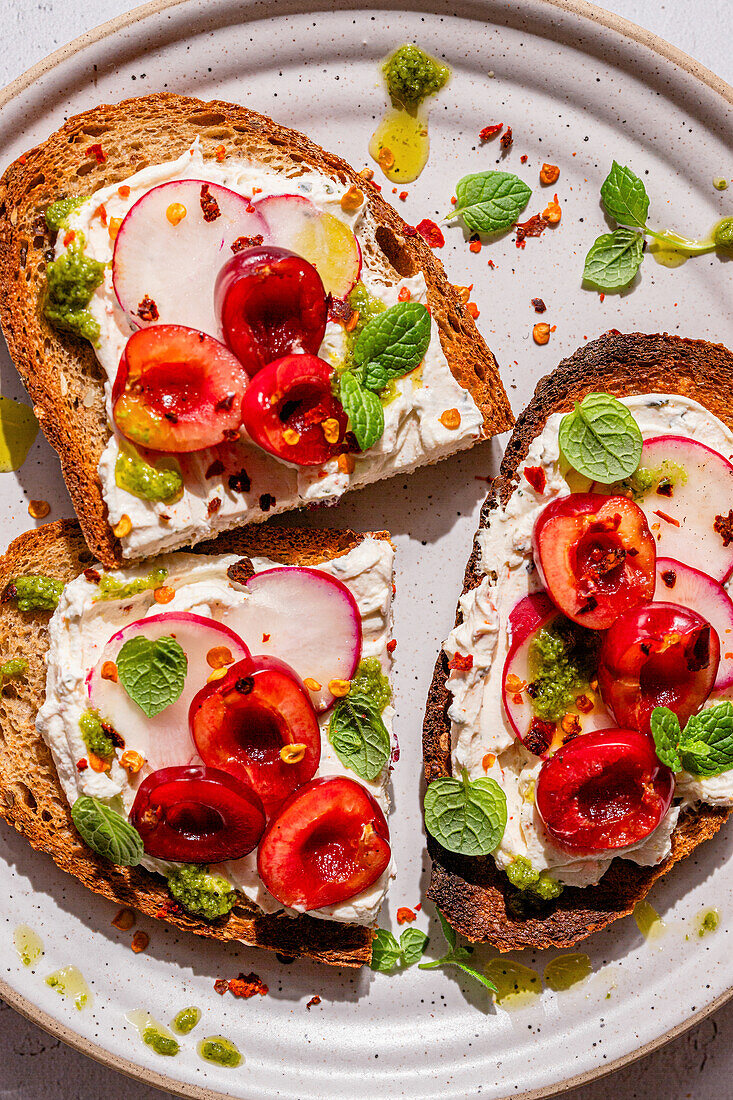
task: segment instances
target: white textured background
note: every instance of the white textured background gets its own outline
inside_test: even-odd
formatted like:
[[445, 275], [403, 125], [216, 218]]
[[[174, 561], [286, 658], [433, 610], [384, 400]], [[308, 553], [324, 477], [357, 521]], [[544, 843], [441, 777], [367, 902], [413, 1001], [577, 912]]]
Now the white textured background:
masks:
[[[677, 1040], [651, 1056], [574, 1093], [575, 1100], [707, 1100], [725, 1100], [733, 1096], [733, 1000], [729, 1005]], [[154, 1100], [164, 1094], [155, 1089], [137, 1085], [70, 1050], [0, 1003], [0, 1100]], [[129, 0], [16, 0], [0, 0], [0, 85], [4, 85], [54, 49], [105, 20], [130, 9]], [[733, 84], [732, 0], [629, 0], [607, 0], [605, 7], [649, 28], [680, 47]], [[671, 998], [678, 992], [670, 987]]]

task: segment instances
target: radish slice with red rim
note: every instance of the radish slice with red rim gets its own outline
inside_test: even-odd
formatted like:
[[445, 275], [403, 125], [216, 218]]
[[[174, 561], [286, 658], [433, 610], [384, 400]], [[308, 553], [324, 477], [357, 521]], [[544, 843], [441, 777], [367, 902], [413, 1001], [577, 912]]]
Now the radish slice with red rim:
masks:
[[713, 626], [720, 640], [720, 661], [713, 691], [719, 691], [733, 686], [733, 600], [719, 583], [706, 574], [672, 558], [657, 558], [657, 581], [654, 596], [655, 601], [671, 602], [697, 612]]
[[362, 626], [359, 608], [347, 586], [324, 571], [303, 567], [282, 567], [257, 573], [246, 582], [247, 600], [226, 613], [223, 620], [234, 629], [253, 653], [274, 656], [290, 665], [307, 686], [314, 708], [321, 713], [333, 705], [335, 699], [327, 685], [333, 680], [350, 680], [356, 672], [362, 649]]

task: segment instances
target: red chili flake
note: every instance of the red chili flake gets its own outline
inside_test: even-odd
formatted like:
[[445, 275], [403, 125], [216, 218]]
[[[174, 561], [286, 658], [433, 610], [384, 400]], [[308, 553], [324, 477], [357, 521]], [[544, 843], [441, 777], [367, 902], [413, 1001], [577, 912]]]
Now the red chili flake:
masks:
[[415, 910], [418, 912], [421, 911], [422, 907], [421, 903], [417, 903], [415, 906]]
[[714, 531], [719, 534], [723, 540], [724, 547], [727, 547], [733, 540], [733, 510], [730, 510], [727, 516], [723, 515], [716, 515], [714, 522]]
[[575, 701], [576, 705], [581, 712], [585, 714], [590, 713], [594, 708], [594, 703], [586, 694], [580, 694]]
[[405, 201], [408, 197], [408, 193], [405, 189], [399, 193], [399, 196], [398, 196], [401, 201]]
[[480, 253], [482, 246], [480, 239], [470, 240], [469, 246], [469, 250], [473, 253], [477, 254]]
[[329, 295], [328, 310], [328, 319], [338, 324], [347, 325], [355, 311], [354, 311], [347, 298], [337, 298]]
[[508, 126], [500, 139], [500, 144], [503, 150], [507, 150], [513, 145], [513, 139], [512, 128]]
[[484, 127], [480, 130], [479, 135], [481, 142], [485, 142], [500, 133], [503, 128], [504, 123], [499, 123], [495, 124], [491, 124]]
[[599, 299], [601, 303], [604, 302], [605, 298], [605, 293], [601, 292], [599, 296]]
[[524, 223], [516, 223], [515, 227], [516, 231], [516, 246], [519, 248], [525, 248], [525, 238], [530, 237], [539, 237], [550, 224], [542, 214], [536, 214], [529, 219]]
[[218, 994], [223, 995], [228, 991], [229, 984], [227, 979], [217, 979], [214, 983], [214, 989]]
[[541, 314], [545, 312], [547, 307], [544, 302], [541, 298], [532, 298], [531, 303], [538, 314]]
[[129, 185], [120, 185], [117, 190], [120, 197], [125, 198], [129, 197], [131, 190]]
[[418, 234], [418, 229], [415, 227], [406, 223], [404, 224], [403, 231], [403, 235], [407, 237], [416, 237]]
[[656, 510], [652, 513], [658, 516], [662, 519], [676, 527], [680, 527], [681, 526], [679, 521], [673, 517], [660, 510]]
[[18, 159], [20, 164], [25, 165], [27, 162], [27, 156], [25, 153], [20, 155]]
[[103, 164], [107, 158], [100, 143], [94, 143], [85, 150], [86, 156], [93, 156], [97, 163], [99, 165]]
[[314, 1006], [321, 1004], [321, 999], [319, 995], [314, 995], [307, 1003], [306, 1007], [309, 1010]]
[[411, 291], [406, 287], [402, 287], [398, 294], [398, 300], [401, 302], [410, 301], [411, 297]]
[[276, 499], [271, 493], [265, 493], [260, 496], [259, 501], [260, 509], [264, 512], [269, 511], [271, 507], [276, 506]]
[[475, 320], [480, 316], [480, 311], [477, 306], [475, 302], [469, 301], [466, 305], [466, 309], [470, 316]]
[[90, 568], [84, 570], [84, 576], [86, 580], [90, 583], [99, 583], [101, 579], [101, 575], [97, 570]]
[[145, 295], [138, 305], [137, 310], [137, 314], [142, 320], [152, 322], [159, 320], [159, 312], [155, 302], [150, 296]]
[[208, 479], [222, 474], [225, 468], [223, 463], [220, 459], [216, 459], [210, 464], [205, 473], [205, 478]]
[[396, 918], [398, 924], [410, 923], [416, 920], [416, 913], [408, 907], [398, 907]]
[[373, 188], [379, 192], [383, 191], [382, 190], [382, 186], [372, 179], [371, 181], [367, 181]]
[[207, 512], [209, 516], [210, 516], [216, 513], [220, 510], [222, 501], [219, 497], [214, 497], [208, 502], [207, 507]]
[[671, 589], [675, 586], [677, 577], [675, 571], [671, 569], [662, 571], [661, 578], [666, 587]]
[[271, 635], [270, 633], [263, 633], [262, 638], [262, 642], [264, 643], [269, 642]]
[[200, 203], [204, 219], [207, 223], [213, 221], [220, 217], [221, 213], [218, 202], [210, 193], [210, 188], [208, 183], [203, 183], [201, 187], [200, 196]]
[[99, 216], [101, 220], [103, 226], [107, 226], [107, 213], [104, 204], [100, 204], [94, 212], [93, 216]]
[[539, 756], [546, 752], [550, 745], [555, 733], [555, 723], [542, 720], [533, 716], [529, 729], [523, 738], [523, 742], [526, 748], [534, 754]]
[[251, 480], [243, 468], [238, 473], [230, 475], [228, 479], [228, 486], [232, 492], [248, 493], [251, 488]]
[[525, 154], [520, 157], [520, 161], [523, 165], [527, 162], [528, 158], [529, 157]]
[[396, 639], [391, 639], [386, 646], [387, 652], [391, 654], [395, 651], [397, 644]]
[[532, 467], [526, 466], [523, 471], [528, 482], [537, 493], [542, 494], [546, 486], [546, 472], [542, 466], [536, 466]]
[[88, 762], [86, 758], [81, 758], [76, 765], [77, 770], [80, 772], [87, 770], [88, 766]]
[[68, 230], [64, 236], [63, 241], [63, 245], [68, 248], [70, 244], [75, 240], [76, 234], [74, 230]]
[[236, 253], [249, 248], [258, 246], [262, 244], [264, 239], [262, 233], [254, 236], [241, 236], [236, 239], [230, 247], [232, 252]]
[[444, 234], [438, 225], [433, 221], [427, 218], [421, 220], [416, 227], [417, 231], [431, 248], [440, 248], [444, 246], [445, 242]]
[[229, 990], [235, 997], [247, 999], [257, 995], [265, 996], [269, 992], [269, 988], [260, 978], [256, 973], [252, 972], [247, 975], [240, 973], [238, 978], [229, 980], [227, 984]]
[[471, 654], [464, 656], [456, 652], [448, 664], [448, 668], [451, 670], [460, 671], [469, 671], [473, 666], [473, 655]]
[[222, 162], [225, 158], [226, 154], [225, 145], [221, 144], [215, 149], [215, 154], [217, 161]]
[[489, 268], [494, 269], [496, 266], [494, 261], [490, 259], [487, 262]]

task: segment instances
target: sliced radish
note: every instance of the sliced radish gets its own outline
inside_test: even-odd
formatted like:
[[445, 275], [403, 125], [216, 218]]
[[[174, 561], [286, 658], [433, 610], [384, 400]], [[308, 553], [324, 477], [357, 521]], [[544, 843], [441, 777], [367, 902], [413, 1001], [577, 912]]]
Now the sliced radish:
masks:
[[[90, 705], [105, 719], [109, 721], [124, 740], [126, 748], [140, 752], [152, 770], [188, 763], [197, 758], [196, 748], [189, 732], [188, 715], [191, 702], [217, 667], [226, 667], [249, 656], [249, 650], [240, 637], [228, 626], [205, 617], [186, 612], [174, 612], [151, 616], [129, 624], [110, 638], [99, 660], [87, 677]], [[121, 683], [104, 677], [102, 671], [109, 672], [109, 662], [116, 663], [117, 656], [123, 644], [139, 634], [153, 642], [161, 637], [173, 637], [181, 646], [187, 658], [188, 666], [183, 692], [176, 701], [150, 720], [143, 711], [127, 694]]]
[[219, 338], [220, 329], [214, 306], [214, 287], [219, 270], [232, 253], [232, 246], [239, 238], [262, 238], [268, 228], [250, 200], [222, 186], [199, 180], [184, 180], [165, 183], [151, 189], [136, 202], [126, 215], [116, 237], [112, 266], [114, 288], [120, 305], [139, 328], [155, 322], [177, 324], [197, 329]]
[[[502, 674], [502, 700], [505, 712], [516, 735], [532, 752], [536, 752], [536, 740], [539, 736], [538, 722], [543, 726], [542, 720], [536, 718], [530, 695], [526, 689], [532, 678], [530, 670], [530, 646], [538, 631], [551, 623], [561, 614], [544, 591], [523, 598], [515, 606], [509, 616], [508, 627], [510, 645]], [[579, 715], [580, 731], [584, 733], [614, 725], [613, 720], [604, 706], [599, 693], [587, 693], [586, 698], [594, 703], [590, 713], [580, 712], [576, 705], [568, 712]], [[562, 732], [548, 730], [546, 750], [536, 753], [545, 757], [562, 743]]]
[[[703, 444], [689, 438], [667, 435], [644, 440], [640, 467], [658, 475], [670, 472], [671, 494], [659, 493], [656, 475], [654, 487], [638, 502], [645, 513], [650, 527], [657, 541], [657, 553], [698, 567], [714, 579], [723, 583], [733, 571], [733, 541], [726, 547], [722, 537], [715, 529], [716, 516], [726, 517], [733, 506], [733, 465], [718, 453]], [[681, 476], [675, 476], [678, 470], [684, 471]]]
[[272, 568], [256, 574], [247, 581], [248, 600], [226, 612], [225, 622], [233, 628], [253, 653], [275, 656], [290, 665], [306, 684], [315, 710], [323, 712], [336, 701], [328, 686], [332, 680], [351, 680], [361, 657], [362, 639], [361, 617], [357, 603], [347, 587], [337, 579], [319, 570], [302, 567]]
[[344, 298], [357, 283], [361, 269], [361, 250], [356, 237], [347, 224], [332, 214], [321, 210], [308, 199], [298, 195], [280, 195], [263, 198], [254, 204], [270, 228], [265, 240], [291, 251], [304, 258], [316, 268], [327, 292], [338, 298]]
[[721, 655], [714, 690], [718, 691], [733, 685], [733, 601], [723, 587], [708, 575], [672, 558], [657, 558], [657, 581], [654, 596], [655, 601], [671, 602], [697, 612], [713, 626], [720, 640]]

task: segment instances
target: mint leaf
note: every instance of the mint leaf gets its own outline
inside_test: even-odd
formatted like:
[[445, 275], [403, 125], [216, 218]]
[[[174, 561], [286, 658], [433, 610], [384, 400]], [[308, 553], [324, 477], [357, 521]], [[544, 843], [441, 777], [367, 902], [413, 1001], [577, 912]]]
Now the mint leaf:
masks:
[[347, 371], [341, 375], [339, 398], [349, 420], [349, 427], [356, 439], [361, 451], [365, 451], [380, 439], [384, 430], [384, 415], [382, 403], [377, 393], [363, 387], [354, 373]]
[[457, 941], [457, 933], [449, 923], [440, 909], [437, 909], [437, 913], [439, 918], [444, 938], [451, 948], [455, 948]]
[[628, 408], [615, 398], [605, 393], [593, 393], [587, 395], [580, 404], [576, 403], [574, 411], [562, 418], [559, 430], [559, 444], [562, 455], [575, 470], [595, 481], [608, 485], [629, 476], [638, 468], [643, 446], [641, 431]]
[[485, 975], [484, 973], [468, 963], [459, 961], [457, 959], [447, 958], [445, 964], [450, 965], [454, 965], [470, 976], [482, 983], [486, 988], [493, 992], [498, 992], [497, 988], [494, 982]]
[[498, 171], [488, 171], [464, 176], [456, 186], [456, 203], [449, 217], [459, 217], [470, 231], [486, 234], [496, 233], [510, 228], [527, 205], [532, 193], [528, 185], [514, 174]]
[[372, 954], [370, 966], [374, 971], [389, 972], [398, 964], [401, 956], [401, 948], [393, 934], [387, 929], [377, 929], [372, 945]]
[[656, 707], [651, 713], [651, 731], [655, 744], [657, 755], [661, 762], [676, 772], [681, 771], [681, 763], [678, 748], [681, 737], [681, 728], [677, 715], [666, 707]]
[[426, 933], [417, 928], [408, 928], [403, 931], [400, 937], [400, 946], [403, 965], [407, 967], [412, 965], [417, 962], [422, 955], [428, 942], [428, 937]]
[[506, 796], [496, 781], [488, 777], [470, 781], [464, 768], [462, 780], [448, 778], [435, 780], [428, 787], [424, 802], [425, 825], [428, 831], [446, 850], [470, 856], [487, 855], [497, 847], [502, 838], [507, 820]]
[[643, 249], [644, 239], [641, 233], [622, 227], [609, 234], [603, 234], [596, 239], [586, 256], [583, 277], [585, 282], [603, 291], [620, 289], [630, 284], [635, 276], [643, 260]]
[[685, 728], [679, 750], [682, 764], [686, 771], [702, 777], [713, 777], [733, 767], [733, 703], [726, 701], [713, 706], [690, 718]]
[[148, 718], [152, 718], [177, 700], [183, 691], [187, 670], [187, 658], [181, 646], [171, 637], [162, 637], [152, 641], [142, 635], [137, 635], [123, 644], [117, 656], [117, 665], [120, 682], [130, 698], [142, 709]]
[[117, 865], [124, 866], [137, 866], [143, 857], [143, 842], [139, 833], [124, 817], [96, 798], [82, 795], [72, 805], [71, 814], [74, 825], [84, 841], [93, 851]]
[[360, 694], [349, 695], [339, 700], [332, 713], [329, 724], [329, 740], [342, 764], [364, 779], [371, 781], [379, 775], [388, 759], [391, 751], [390, 737], [378, 709], [366, 696]]
[[391, 379], [401, 377], [413, 370], [420, 364], [430, 343], [431, 327], [430, 314], [425, 306], [416, 302], [398, 303], [370, 320], [360, 334], [354, 347], [353, 356], [356, 366], [363, 368], [361, 373], [363, 385], [369, 389], [377, 392], [384, 388]]
[[623, 226], [645, 228], [649, 205], [649, 199], [642, 181], [630, 168], [619, 165], [614, 159], [610, 172], [601, 187], [601, 196], [606, 212]]

